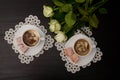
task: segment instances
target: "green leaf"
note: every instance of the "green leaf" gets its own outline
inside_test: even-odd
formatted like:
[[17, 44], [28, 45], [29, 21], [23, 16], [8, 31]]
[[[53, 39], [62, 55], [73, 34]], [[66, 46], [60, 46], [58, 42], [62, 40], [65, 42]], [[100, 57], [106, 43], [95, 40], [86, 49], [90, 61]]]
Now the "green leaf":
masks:
[[70, 31], [65, 34], [67, 35], [68, 39], [74, 35], [74, 31], [76, 30], [72, 29]]
[[79, 6], [78, 10], [81, 15], [88, 15], [88, 12], [80, 7]]
[[72, 5], [70, 4], [66, 4], [62, 6], [61, 5], [60, 12], [68, 12], [72, 10]]
[[107, 14], [107, 9], [105, 8], [100, 8], [99, 11], [100, 14]]
[[85, 2], [85, 0], [75, 0], [76, 2], [81, 3]]
[[106, 0], [102, 0], [96, 3], [90, 7], [88, 12], [91, 14], [91, 13], [95, 13], [93, 12], [98, 9], [108, 1]]
[[81, 20], [87, 22], [88, 20], [88, 16], [85, 16], [85, 15], [81, 17]]
[[53, 3], [57, 6], [63, 6], [64, 4], [58, 0], [53, 0]]
[[86, 0], [85, 5], [85, 10], [87, 10], [89, 5], [89, 2], [91, 1], [87, 0]]
[[65, 14], [64, 13], [56, 12], [53, 17], [53, 18], [57, 20], [61, 23], [62, 22], [66, 20], [64, 20]]
[[96, 15], [94, 13], [91, 18], [91, 15], [89, 18], [89, 23], [92, 27], [97, 28], [99, 23], [99, 21]]
[[89, 0], [90, 2], [91, 5], [93, 1], [93, 0]]
[[69, 12], [65, 15], [65, 21], [69, 28], [70, 27], [71, 27], [75, 24], [76, 20], [76, 15], [71, 11]]
[[67, 23], [66, 25], [65, 23], [63, 27], [62, 26], [62, 31], [66, 33], [69, 32], [72, 27], [68, 27]]
[[62, 27], [62, 30], [67, 36], [69, 38], [74, 35], [74, 31], [73, 27], [69, 28], [71, 27], [67, 27], [69, 26], [66, 24]]

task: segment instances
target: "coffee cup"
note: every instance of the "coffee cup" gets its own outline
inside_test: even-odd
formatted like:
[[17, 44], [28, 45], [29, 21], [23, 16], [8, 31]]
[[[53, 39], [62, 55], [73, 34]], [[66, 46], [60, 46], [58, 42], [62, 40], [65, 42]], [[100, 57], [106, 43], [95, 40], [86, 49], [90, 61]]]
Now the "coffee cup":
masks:
[[45, 39], [39, 34], [37, 30], [31, 29], [26, 31], [25, 31], [22, 36], [23, 43], [27, 46], [29, 47], [33, 47], [37, 46], [40, 42], [41, 41]]
[[85, 37], [83, 38], [77, 39], [74, 44], [73, 49], [73, 50], [75, 53], [76, 54], [79, 56], [85, 56], [90, 54], [92, 50], [95, 46], [94, 44], [93, 46], [93, 43], [91, 39], [87, 37]]

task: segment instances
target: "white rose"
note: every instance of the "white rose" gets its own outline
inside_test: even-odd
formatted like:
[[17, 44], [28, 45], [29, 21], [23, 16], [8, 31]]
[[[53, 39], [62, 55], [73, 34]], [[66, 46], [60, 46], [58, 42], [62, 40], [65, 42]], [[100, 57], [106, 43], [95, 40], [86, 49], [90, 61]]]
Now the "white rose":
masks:
[[52, 17], [54, 15], [52, 7], [44, 5], [43, 8], [43, 15], [46, 17]]
[[55, 37], [55, 40], [58, 42], [63, 42], [67, 40], [67, 37], [63, 32], [59, 31]]
[[51, 26], [49, 28], [51, 32], [59, 31], [61, 28], [61, 27], [60, 23], [56, 20], [52, 19], [54, 20], [51, 20], [49, 24]]

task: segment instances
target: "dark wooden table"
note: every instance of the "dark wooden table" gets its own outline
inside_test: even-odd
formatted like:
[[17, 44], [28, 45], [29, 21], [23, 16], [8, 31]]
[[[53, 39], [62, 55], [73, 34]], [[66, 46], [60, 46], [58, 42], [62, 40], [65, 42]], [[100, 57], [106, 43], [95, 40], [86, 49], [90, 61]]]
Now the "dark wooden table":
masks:
[[[30, 14], [38, 16], [38, 17], [41, 21], [41, 24], [45, 26], [46, 29], [48, 29], [48, 24], [49, 20], [44, 17], [42, 12], [43, 8], [43, 5], [46, 4], [50, 5], [52, 4], [52, 0], [0, 0], [0, 80], [48, 80], [58, 79], [63, 80], [98, 80], [98, 79], [102, 80], [110, 78], [112, 79], [115, 78], [111, 75], [113, 75], [114, 67], [114, 61], [116, 61], [112, 59], [116, 56], [112, 53], [117, 54], [114, 46], [113, 48], [114, 42], [117, 36], [113, 34], [113, 33], [117, 32], [113, 29], [120, 26], [116, 26], [118, 25], [113, 23], [117, 23], [116, 18], [118, 18], [116, 10], [119, 9], [112, 1], [113, 0], [109, 0], [109, 1], [105, 6], [108, 10], [108, 14], [99, 16], [100, 20], [99, 28], [94, 30], [93, 33], [93, 35], [98, 43], [98, 45], [101, 49], [103, 53], [103, 56], [101, 61], [91, 65], [91, 66], [84, 69], [83, 69], [75, 74], [68, 73], [64, 65], [66, 63], [62, 61], [58, 51], [57, 51], [55, 47], [52, 48], [47, 51], [45, 51], [45, 53], [39, 57], [34, 59], [31, 63], [27, 65], [25, 64], [21, 64], [19, 59], [18, 58], [18, 54], [17, 54], [12, 50], [11, 45], [8, 44], [4, 39], [4, 32], [10, 28], [15, 28], [13, 27], [21, 21], [25, 21], [23, 20], [30, 15]], [[48, 31], [48, 33], [52, 35], [54, 35]], [[114, 39], [113, 38], [111, 37], [114, 37]]]

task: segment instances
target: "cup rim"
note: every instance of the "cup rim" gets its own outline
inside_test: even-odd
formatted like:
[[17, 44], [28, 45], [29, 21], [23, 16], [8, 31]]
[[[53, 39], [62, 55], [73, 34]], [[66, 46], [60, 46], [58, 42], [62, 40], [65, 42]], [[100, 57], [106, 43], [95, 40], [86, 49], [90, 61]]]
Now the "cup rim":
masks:
[[[22, 40], [23, 44], [29, 47], [30, 48], [34, 47], [38, 45], [40, 41], [40, 35], [38, 31], [34, 29], [29, 29], [25, 31], [24, 31], [22, 35]], [[29, 30], [35, 31], [35, 33], [39, 36], [39, 40], [38, 41], [34, 46], [30, 46], [25, 43], [23, 39], [23, 35], [28, 31], [31, 31]]]

